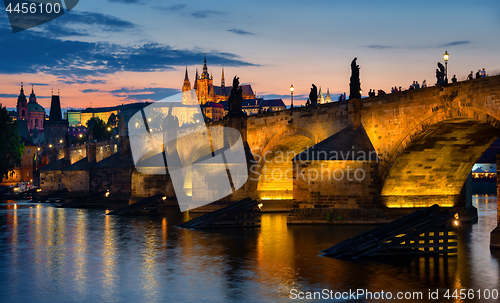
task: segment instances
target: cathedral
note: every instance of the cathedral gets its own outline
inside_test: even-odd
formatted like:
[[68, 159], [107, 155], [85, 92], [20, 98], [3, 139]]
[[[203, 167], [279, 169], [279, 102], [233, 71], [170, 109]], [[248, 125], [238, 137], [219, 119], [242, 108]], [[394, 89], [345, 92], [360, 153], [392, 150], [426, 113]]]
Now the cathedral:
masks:
[[[198, 76], [198, 71], [197, 69], [193, 87], [191, 88], [191, 84], [188, 75], [187, 67], [186, 70], [185, 77], [182, 89], [183, 97], [182, 103], [188, 105], [193, 103], [194, 98], [190, 98], [189, 93], [193, 88], [196, 92], [197, 99], [200, 105], [203, 105], [209, 102], [216, 102], [216, 103], [227, 100], [231, 92], [232, 86], [225, 86], [224, 69], [222, 69], [221, 86], [213, 86], [213, 75], [208, 74], [208, 69], [206, 63], [206, 57], [205, 55], [202, 75]], [[243, 95], [243, 99], [255, 99], [255, 95], [252, 89], [251, 85], [240, 85]]]
[[33, 87], [32, 88], [32, 92], [29, 97], [29, 103], [24, 93], [23, 85], [21, 82], [21, 88], [20, 93], [18, 97], [17, 104], [17, 120], [26, 120], [29, 132], [31, 133], [35, 130], [43, 132], [43, 128], [45, 119], [45, 111], [43, 107], [39, 104], [37, 102]]

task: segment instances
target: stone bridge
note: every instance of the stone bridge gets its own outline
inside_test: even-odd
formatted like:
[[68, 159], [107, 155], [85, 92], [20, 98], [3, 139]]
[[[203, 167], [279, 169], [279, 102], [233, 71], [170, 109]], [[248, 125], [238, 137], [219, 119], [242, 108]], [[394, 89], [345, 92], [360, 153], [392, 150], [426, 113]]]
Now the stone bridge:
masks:
[[[451, 84], [446, 87], [432, 87], [395, 93], [381, 96], [337, 102], [245, 117], [228, 119], [211, 125], [231, 126], [240, 130], [257, 163], [251, 170], [250, 179], [242, 190], [242, 194], [261, 199], [292, 199], [303, 207], [319, 207], [315, 202], [335, 208], [412, 207], [425, 206], [436, 201], [443, 206], [455, 206], [464, 205], [464, 185], [474, 163], [500, 134], [500, 76], [495, 76]], [[351, 160], [353, 167], [365, 167], [365, 179], [360, 181], [338, 180], [340, 175], [334, 180], [304, 180], [301, 168], [321, 163], [333, 169], [347, 165]], [[310, 157], [304, 161], [294, 156], [305, 150], [340, 154], [349, 152], [352, 146], [352, 154], [366, 153], [367, 159], [320, 158]], [[347, 189], [370, 187], [369, 193], [352, 193]], [[304, 187], [304, 181], [310, 184], [309, 188]], [[196, 153], [191, 146], [190, 153]], [[191, 162], [197, 159], [189, 156]], [[366, 194], [369, 199], [362, 199]]]
[[[253, 160], [249, 168], [249, 179], [243, 187], [226, 199], [235, 200], [247, 196], [263, 200], [293, 200], [295, 209], [359, 209], [424, 207], [437, 203], [445, 207], [464, 207], [468, 202], [465, 184], [474, 163], [500, 134], [500, 75], [486, 78], [453, 83], [445, 87], [432, 87], [395, 93], [382, 96], [336, 102], [244, 117], [233, 117], [209, 124], [213, 133], [217, 126], [233, 127], [239, 130], [250, 151], [247, 156]], [[209, 142], [202, 129], [185, 130], [192, 139], [178, 141], [179, 156], [184, 165], [189, 165], [210, 152]], [[161, 142], [150, 156], [162, 151]], [[158, 134], [152, 134], [159, 137], [153, 141], [162, 142]]]

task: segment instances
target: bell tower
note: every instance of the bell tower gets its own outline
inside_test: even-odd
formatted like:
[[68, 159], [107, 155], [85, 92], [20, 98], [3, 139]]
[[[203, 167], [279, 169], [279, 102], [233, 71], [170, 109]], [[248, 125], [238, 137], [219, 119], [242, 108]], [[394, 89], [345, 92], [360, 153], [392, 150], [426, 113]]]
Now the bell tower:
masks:
[[224, 68], [222, 68], [222, 72], [221, 85], [222, 90], [224, 90], [225, 86], [224, 72]]
[[26, 120], [28, 116], [28, 108], [27, 99], [24, 93], [23, 82], [21, 82], [21, 88], [20, 93], [18, 97], [17, 103], [17, 107], [18, 119], [21, 120]]

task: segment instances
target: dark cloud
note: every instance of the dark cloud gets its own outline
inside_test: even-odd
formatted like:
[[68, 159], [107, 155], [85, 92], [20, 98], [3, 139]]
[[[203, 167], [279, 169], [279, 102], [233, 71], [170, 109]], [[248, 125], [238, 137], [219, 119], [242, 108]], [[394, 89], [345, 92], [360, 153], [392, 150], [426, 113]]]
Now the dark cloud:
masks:
[[[79, 83], [89, 83], [86, 77], [97, 77], [107, 74], [126, 71], [139, 72], [144, 72], [174, 70], [176, 66], [186, 66], [198, 64], [203, 61], [203, 52], [199, 50], [174, 49], [167, 45], [152, 43], [136, 46], [126, 46], [105, 42], [94, 42], [62, 40], [38, 34], [32, 31], [25, 31], [19, 33], [7, 35], [0, 45], [0, 73], [9, 74], [41, 72], [62, 77], [64, 80]], [[212, 52], [208, 54], [208, 60], [214, 65], [235, 66], [251, 66], [256, 65], [239, 59], [235, 54]], [[26, 47], [33, 44], [37, 47]], [[92, 82], [95, 84], [104, 82]]]
[[48, 86], [48, 84], [44, 83], [31, 83], [28, 85], [41, 86]]
[[16, 98], [19, 96], [16, 94], [1, 94], [0, 92], [0, 98]]
[[210, 17], [216, 15], [224, 15], [225, 13], [220, 11], [208, 10], [204, 10], [200, 11], [196, 11], [191, 13], [191, 16], [197, 19], [202, 19]]
[[462, 40], [464, 41], [458, 41], [452, 42], [438, 46], [439, 47], [445, 47], [456, 46], [470, 44], [471, 42], [467, 40]]
[[367, 46], [368, 48], [377, 49], [387, 49], [394, 48], [393, 46], [383, 45], [371, 45]]
[[85, 36], [89, 36], [95, 33], [96, 27], [99, 31], [112, 32], [119, 32], [127, 30], [137, 29], [135, 24], [118, 18], [113, 16], [99, 13], [89, 12], [80, 12], [72, 10], [68, 13], [43, 25], [36, 27], [36, 31], [45, 33], [49, 37]]
[[176, 5], [166, 6], [168, 7], [158, 6], [154, 8], [161, 11], [162, 11], [166, 13], [181, 13], [185, 16], [188, 17], [192, 17], [196, 19], [203, 19], [215, 16], [226, 15], [226, 13], [222, 11], [210, 10], [194, 10], [188, 9], [186, 4], [174, 4]]
[[230, 29], [226, 31], [232, 32], [239, 35], [255, 35], [255, 34], [244, 30], [238, 29]]
[[85, 89], [83, 90], [79, 90], [83, 93], [88, 93], [99, 92], [99, 90], [97, 89]]
[[79, 79], [74, 79], [72, 80], [68, 80], [62, 81], [62, 83], [70, 85], [71, 84], [103, 84], [107, 83], [103, 80], [97, 80]]
[[129, 4], [137, 4], [142, 2], [142, 0], [107, 0], [110, 2], [122, 3]]
[[187, 7], [187, 5], [185, 4], [178, 4], [174, 5], [166, 7], [158, 7], [158, 9], [168, 12], [168, 11], [175, 12], [180, 11]]
[[181, 92], [179, 89], [168, 88], [156, 87], [143, 88], [139, 89], [134, 89], [125, 87], [116, 90], [108, 91], [112, 94], [117, 97], [125, 98], [129, 101], [158, 101], [170, 96], [177, 94]]
[[425, 49], [438, 48], [456, 46], [470, 44], [471, 42], [467, 40], [464, 40], [460, 41], [456, 41], [444, 44], [439, 45], [425, 46], [404, 46], [398, 47], [387, 45], [371, 45], [367, 46], [367, 48], [376, 49], [408, 49], [412, 50]]

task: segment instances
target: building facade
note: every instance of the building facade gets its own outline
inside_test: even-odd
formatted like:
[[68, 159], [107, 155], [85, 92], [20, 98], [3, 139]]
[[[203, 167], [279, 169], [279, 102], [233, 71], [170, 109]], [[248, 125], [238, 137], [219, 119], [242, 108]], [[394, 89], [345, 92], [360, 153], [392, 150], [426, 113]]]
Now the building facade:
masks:
[[23, 154], [20, 162], [15, 166], [13, 171], [9, 174], [9, 178], [3, 179], [1, 183], [6, 184], [14, 184], [20, 182], [33, 182], [33, 177], [34, 165], [36, 165], [37, 158], [36, 156], [38, 152], [38, 146], [28, 139], [21, 135], [21, 143], [24, 144]]

